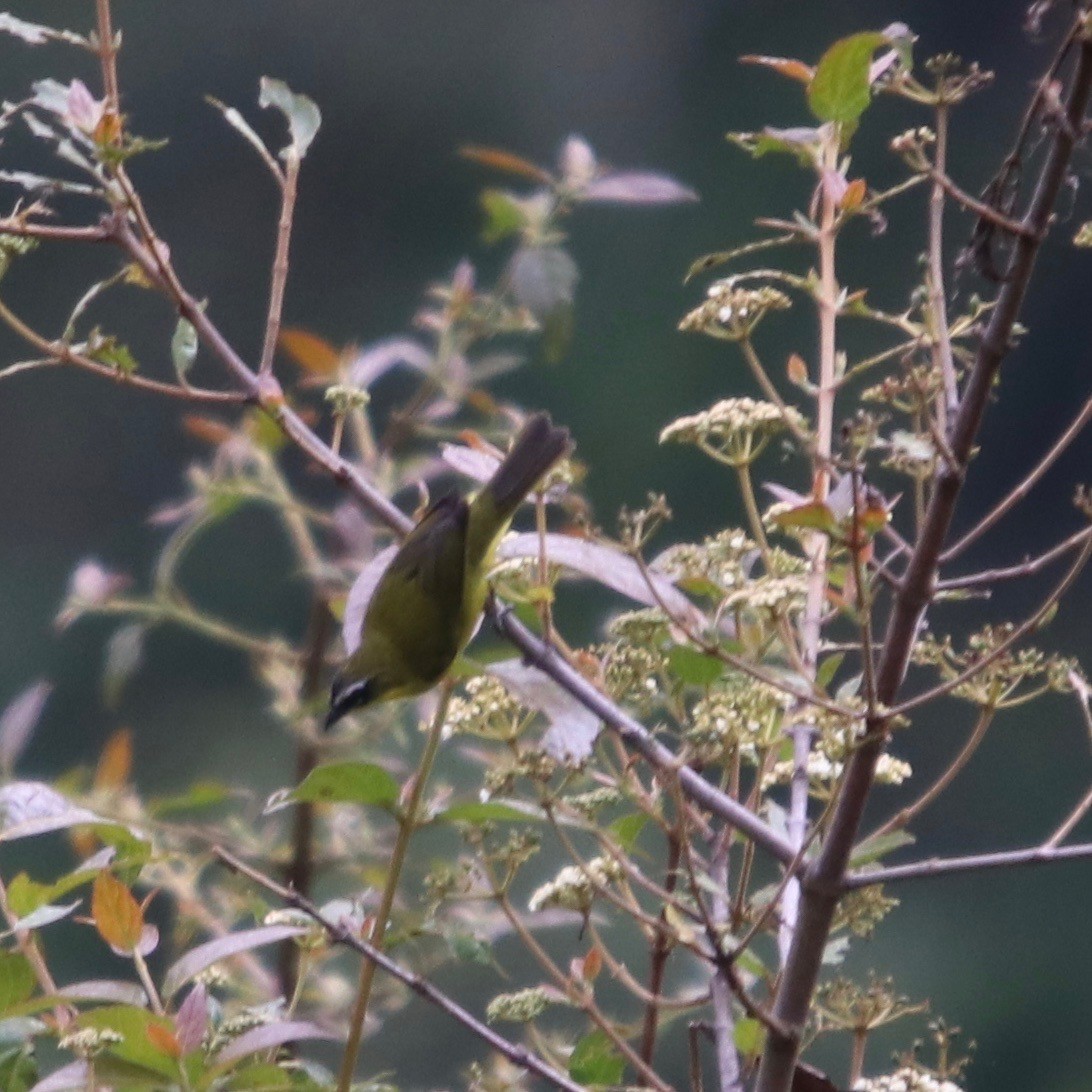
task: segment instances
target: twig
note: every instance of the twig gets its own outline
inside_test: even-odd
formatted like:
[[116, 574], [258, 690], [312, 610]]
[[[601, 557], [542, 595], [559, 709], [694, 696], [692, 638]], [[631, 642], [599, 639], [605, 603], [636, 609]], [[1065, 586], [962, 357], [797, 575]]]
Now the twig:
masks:
[[1047, 848], [1056, 849], [1069, 836], [1092, 806], [1092, 787], [1086, 794], [1069, 815], [1044, 844]]
[[[836, 394], [836, 344], [839, 289], [835, 264], [838, 225], [836, 201], [830, 186], [825, 182], [826, 172], [838, 172], [839, 136], [832, 128], [823, 144], [823, 172], [819, 174], [820, 223], [817, 241], [820, 271], [817, 299], [819, 322], [819, 377], [817, 397], [817, 428], [812, 470], [812, 496], [820, 503], [825, 501], [830, 483], [830, 464], [833, 451], [833, 423]], [[801, 622], [801, 642], [807, 677], [815, 680], [828, 583], [828, 536], [818, 530], [808, 534], [804, 547], [808, 560], [808, 576], [804, 612]], [[789, 840], [797, 852], [807, 837], [809, 793], [808, 765], [812, 746], [813, 726], [797, 710], [796, 721], [787, 730], [793, 747], [788, 824]], [[778, 939], [781, 962], [785, 963], [797, 923], [800, 897], [800, 883], [794, 879], [785, 888]]]
[[[670, 932], [667, 927], [666, 905], [660, 914], [660, 927], [654, 932], [649, 959], [648, 999], [646, 1003], [639, 1054], [646, 1063], [652, 1064], [655, 1049], [659, 1016], [659, 1003], [657, 999], [661, 993], [667, 961], [673, 946]], [[680, 853], [680, 833], [675, 829], [667, 834], [667, 856], [664, 885], [667, 892], [672, 895], [677, 884]]]
[[941, 561], [945, 563], [955, 558], [993, 526], [1027, 496], [1042, 477], [1077, 437], [1092, 419], [1092, 397], [1090, 397], [1072, 422], [1029, 474], [1012, 490], [984, 517], [941, 555]]
[[118, 82], [116, 61], [117, 53], [112, 26], [110, 0], [96, 0], [97, 34], [97, 42], [107, 113], [117, 116], [120, 112]]
[[[320, 695], [332, 618], [324, 595], [318, 590], [312, 600], [300, 691], [301, 700], [305, 705]], [[285, 871], [285, 884], [305, 897], [310, 896], [314, 870], [314, 804], [310, 801], [297, 801], [293, 817], [291, 859]], [[298, 981], [300, 968], [300, 949], [293, 939], [284, 943], [280, 950], [279, 973], [282, 995], [292, 998]], [[295, 784], [301, 783], [314, 769], [317, 759], [317, 749], [313, 739], [302, 735], [297, 742]]]
[[[947, 194], [961, 206], [994, 226], [1015, 237], [1032, 238], [1031, 231], [1025, 223], [1007, 217], [993, 206], [966, 193], [946, 174], [944, 165], [938, 153], [937, 167], [928, 172], [928, 176], [933, 182], [935, 188]], [[938, 127], [937, 141], [939, 151], [940, 135]]]
[[[716, 889], [709, 917], [709, 939], [715, 953], [714, 968], [710, 983], [713, 1013], [713, 1040], [718, 1069], [720, 1092], [742, 1092], [743, 1088], [739, 1055], [734, 1042], [735, 1018], [732, 1002], [732, 992], [736, 993], [746, 1009], [749, 999], [744, 984], [736, 977], [734, 963], [722, 959], [722, 938], [717, 927], [727, 928], [730, 909], [728, 895], [730, 838], [726, 829], [716, 835], [711, 858], [709, 875]], [[692, 889], [698, 904], [702, 905], [696, 882], [691, 869], [692, 864], [687, 853], [688, 867], [693, 883]]]
[[982, 708], [973, 730], [964, 745], [951, 763], [929, 788], [918, 797], [913, 803], [903, 808], [866, 837], [865, 841], [873, 840], [891, 832], [905, 827], [918, 815], [932, 804], [945, 790], [963, 769], [977, 750], [993, 720], [996, 711], [991, 708]]
[[1082, 550], [1070, 568], [1056, 586], [1044, 599], [1038, 608], [987, 654], [957, 675], [930, 689], [889, 707], [885, 716], [890, 717], [903, 715], [933, 700], [958, 688], [978, 675], [1039, 626], [1044, 618], [1057, 604], [1075, 582], [1092, 555], [1092, 533], [1086, 537]]
[[550, 1066], [524, 1047], [509, 1041], [484, 1024], [421, 976], [409, 970], [386, 955], [377, 947], [355, 935], [344, 922], [334, 922], [323, 914], [315, 904], [298, 893], [278, 883], [220, 847], [214, 847], [214, 855], [228, 868], [275, 895], [285, 903], [305, 913], [325, 929], [333, 941], [357, 951], [371, 964], [379, 967], [431, 1004], [440, 1009], [517, 1066], [537, 1075], [555, 1087], [570, 1092], [583, 1092], [582, 1087]]
[[946, 435], [948, 422], [957, 410], [958, 391], [946, 308], [943, 245], [944, 188], [942, 181], [946, 173], [947, 139], [949, 111], [948, 103], [942, 99], [937, 103], [934, 184], [930, 195], [928, 226], [928, 291], [932, 330], [931, 345], [935, 369], [942, 379], [943, 398], [940, 403], [939, 430], [942, 436]]
[[226, 405], [241, 405], [251, 401], [247, 396], [231, 391], [215, 391], [189, 386], [182, 386], [149, 378], [102, 363], [74, 350], [63, 341], [50, 341], [27, 325], [4, 303], [0, 300], [0, 319], [15, 333], [41, 353], [61, 364], [68, 364], [131, 387], [195, 403]]
[[270, 297], [268, 307], [265, 334], [258, 372], [259, 378], [271, 375], [274, 355], [281, 324], [284, 297], [289, 269], [289, 251], [301, 158], [290, 149], [286, 159], [285, 167], [280, 177], [281, 203], [274, 259], [272, 265]]
[[[398, 830], [379, 907], [375, 912], [368, 943], [381, 949], [397, 891], [410, 839], [415, 830], [426, 784], [440, 743], [444, 723], [454, 683], [445, 681], [407, 801], [399, 816]], [[362, 964], [357, 992], [349, 1022], [349, 1031], [339, 1071], [337, 1092], [350, 1092], [368, 1007], [376, 962], [369, 960]]]
[[1085, 528], [1070, 536], [1039, 556], [1011, 566], [983, 571], [965, 576], [938, 581], [937, 586], [938, 591], [947, 591], [973, 587], [1033, 575], [1084, 542], [1092, 533], [1092, 528]]
[[111, 240], [110, 232], [101, 225], [74, 226], [68, 225], [55, 225], [26, 221], [17, 217], [0, 218], [0, 234], [44, 240], [79, 242], [105, 242]]
[[969, 872], [973, 872], [1088, 858], [1092, 857], [1092, 842], [1065, 846], [1052, 846], [1046, 844], [1025, 849], [949, 858], [938, 858], [864, 872], [855, 872], [848, 875], [841, 886], [844, 892], [881, 884]]

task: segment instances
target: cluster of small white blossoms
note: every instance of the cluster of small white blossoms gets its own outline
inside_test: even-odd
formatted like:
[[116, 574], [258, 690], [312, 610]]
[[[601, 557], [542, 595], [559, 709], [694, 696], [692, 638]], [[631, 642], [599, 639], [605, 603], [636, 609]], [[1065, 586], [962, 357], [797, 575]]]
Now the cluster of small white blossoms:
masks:
[[802, 432], [807, 428], [805, 418], [792, 407], [781, 408], [772, 403], [745, 397], [723, 399], [700, 413], [679, 418], [664, 428], [659, 437], [660, 444], [669, 441], [694, 444], [715, 457], [720, 457], [731, 463], [752, 460], [769, 439], [787, 430]]
[[621, 866], [611, 858], [597, 857], [588, 861], [585, 866], [571, 865], [563, 867], [552, 880], [536, 889], [528, 900], [528, 911], [535, 912], [552, 907], [588, 913], [596, 890], [608, 885], [622, 876]]
[[486, 1008], [486, 1022], [492, 1024], [501, 1021], [519, 1023], [526, 1023], [534, 1019], [545, 1011], [553, 999], [543, 987], [532, 987], [510, 993], [501, 994], [491, 1000]]
[[[840, 778], [845, 768], [845, 762], [831, 757], [820, 748], [814, 748], [808, 756], [807, 771], [809, 781], [819, 784], [828, 784]], [[912, 768], [909, 763], [888, 754], [882, 754], [876, 764], [875, 779], [877, 783], [888, 785], [900, 785], [912, 775]], [[787, 784], [792, 780], [794, 765], [793, 760], [784, 760], [775, 764], [763, 781], [763, 788], [778, 784]]]
[[701, 544], [681, 543], [670, 547], [657, 558], [655, 564], [656, 569], [675, 581], [704, 578], [726, 592], [743, 585], [749, 578], [750, 571], [759, 555], [756, 544], [742, 530], [730, 528], [715, 536], [707, 537]]
[[874, 1078], [862, 1078], [853, 1085], [853, 1092], [963, 1092], [954, 1082], [904, 1067], [894, 1073]]
[[444, 739], [460, 733], [496, 739], [508, 739], [516, 734], [524, 714], [519, 704], [498, 680], [487, 675], [480, 675], [467, 680], [464, 689], [464, 695], [454, 695], [448, 704], [443, 731]]
[[785, 713], [795, 700], [791, 694], [734, 672], [714, 690], [695, 704], [691, 714], [691, 724], [687, 731], [687, 741], [708, 761], [714, 761], [726, 749], [733, 746], [738, 747], [742, 760], [757, 765], [759, 752], [779, 742]]
[[801, 612], [804, 608], [807, 594], [807, 578], [802, 575], [778, 576], [764, 576], [751, 579], [726, 599], [726, 606], [731, 609], [741, 609], [755, 611], [765, 611], [777, 616], [784, 616]]
[[777, 289], [767, 286], [756, 288], [740, 287], [736, 278], [725, 278], [712, 283], [707, 290], [707, 299], [679, 322], [679, 330], [701, 332], [726, 340], [744, 340], [764, 316], [771, 311], [788, 309], [791, 305], [789, 297]]

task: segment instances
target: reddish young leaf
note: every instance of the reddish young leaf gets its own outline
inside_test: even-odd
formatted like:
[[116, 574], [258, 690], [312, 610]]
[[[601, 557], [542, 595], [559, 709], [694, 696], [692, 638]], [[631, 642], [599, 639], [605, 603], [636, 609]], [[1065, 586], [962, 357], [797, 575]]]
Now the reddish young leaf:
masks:
[[341, 353], [326, 340], [311, 332], [301, 328], [283, 328], [279, 334], [278, 345], [302, 368], [313, 375], [326, 376], [332, 374], [337, 368], [341, 359]]
[[752, 64], [770, 68], [782, 75], [807, 85], [814, 76], [814, 68], [801, 61], [795, 59], [756, 55], [745, 55], [739, 58], [741, 63]]
[[848, 184], [842, 196], [840, 204], [843, 209], [850, 211], [860, 206], [866, 196], [867, 184], [863, 178], [857, 178]]
[[173, 1058], [177, 1059], [181, 1057], [183, 1052], [178, 1039], [172, 1031], [165, 1027], [152, 1023], [147, 1028], [148, 1039], [157, 1050]]
[[126, 784], [131, 773], [133, 754], [131, 728], [119, 728], [107, 740], [100, 755], [96, 770], [94, 781], [95, 788], [101, 790], [117, 790]]
[[790, 381], [794, 384], [801, 387], [805, 387], [809, 386], [808, 372], [806, 364], [802, 357], [798, 354], [794, 352], [789, 357], [787, 363], [787, 374]]
[[95, 880], [92, 890], [92, 918], [99, 933], [108, 944], [123, 953], [133, 953], [141, 943], [144, 923], [142, 910], [127, 886], [108, 871], [103, 871]]
[[548, 171], [513, 153], [490, 147], [475, 145], [465, 145], [459, 149], [458, 154], [463, 158], [506, 173], [512, 174], [546, 184], [553, 183], [553, 177]]
[[222, 422], [204, 416], [188, 414], [182, 417], [183, 429], [191, 436], [210, 445], [217, 446], [227, 441], [233, 434], [231, 428]]

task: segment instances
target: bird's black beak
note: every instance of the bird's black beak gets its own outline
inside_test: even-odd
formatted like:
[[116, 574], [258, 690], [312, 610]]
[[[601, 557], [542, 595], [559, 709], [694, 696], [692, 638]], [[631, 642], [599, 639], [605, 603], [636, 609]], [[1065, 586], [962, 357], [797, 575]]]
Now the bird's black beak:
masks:
[[377, 695], [377, 687], [374, 679], [366, 679], [346, 684], [336, 677], [332, 686], [330, 707], [325, 718], [323, 727], [326, 732], [348, 713], [371, 703]]

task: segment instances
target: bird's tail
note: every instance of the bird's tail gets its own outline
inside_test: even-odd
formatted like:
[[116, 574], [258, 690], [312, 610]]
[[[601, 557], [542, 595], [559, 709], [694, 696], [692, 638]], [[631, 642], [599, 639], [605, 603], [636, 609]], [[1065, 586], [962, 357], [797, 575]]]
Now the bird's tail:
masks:
[[506, 523], [513, 516], [519, 505], [535, 485], [554, 464], [571, 450], [573, 446], [569, 430], [555, 426], [547, 413], [538, 413], [528, 418], [508, 453], [484, 489], [491, 498], [499, 522]]

